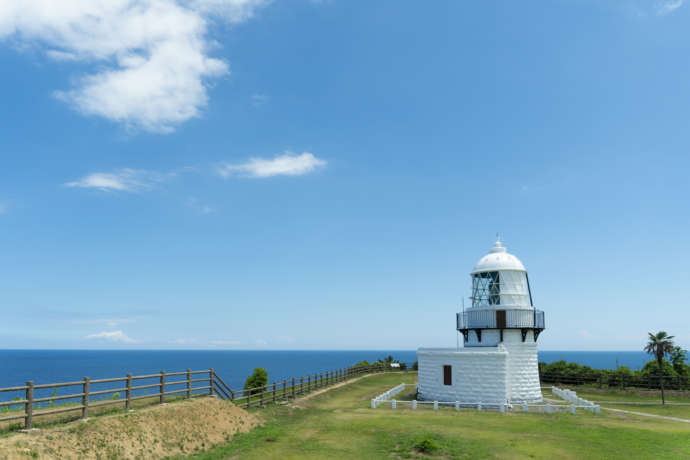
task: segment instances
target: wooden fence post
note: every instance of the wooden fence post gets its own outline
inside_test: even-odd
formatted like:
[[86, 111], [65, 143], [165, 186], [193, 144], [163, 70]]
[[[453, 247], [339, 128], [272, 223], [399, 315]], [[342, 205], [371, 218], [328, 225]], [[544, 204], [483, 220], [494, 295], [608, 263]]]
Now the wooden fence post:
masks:
[[132, 376], [129, 372], [126, 376], [127, 380], [126, 381], [126, 392], [125, 396], [126, 398], [125, 405], [125, 409], [130, 411], [131, 407], [131, 396]]
[[186, 396], [187, 394], [187, 399], [191, 399], [191, 379], [192, 375], [191, 374], [191, 369], [188, 368], [186, 372], [186, 385], [187, 391]]
[[213, 382], [214, 384], [214, 370], [212, 367], [209, 371], [209, 395], [212, 396], [214, 395]]
[[88, 416], [89, 395], [90, 389], [90, 381], [89, 377], [84, 377], [83, 389], [82, 404], [82, 418], [87, 418]]
[[249, 390], [246, 390], [247, 403], [246, 404], [248, 409], [250, 408], [251, 398], [251, 390], [247, 389]]
[[276, 383], [273, 383], [273, 402], [275, 405], [276, 401]]
[[307, 378], [307, 392], [310, 392], [311, 390], [311, 375], [308, 375]]
[[159, 387], [160, 391], [159, 400], [160, 404], [164, 403], [165, 383], [165, 371], [160, 371], [160, 383]]
[[300, 395], [304, 394], [304, 381], [303, 377], [300, 377], [300, 392], [299, 390]]
[[287, 382], [285, 379], [283, 382], [283, 399], [287, 401]]
[[295, 378], [292, 378], [292, 395], [293, 399], [296, 399], [296, 393], [295, 382]]
[[264, 407], [264, 393], [265, 387], [261, 387], [260, 396], [259, 408], [260, 407]]
[[34, 396], [33, 398], [34, 390], [34, 381], [29, 381], [25, 383], [27, 387], [25, 399], [26, 399], [25, 408], [25, 429], [31, 429], [32, 425], [33, 402]]

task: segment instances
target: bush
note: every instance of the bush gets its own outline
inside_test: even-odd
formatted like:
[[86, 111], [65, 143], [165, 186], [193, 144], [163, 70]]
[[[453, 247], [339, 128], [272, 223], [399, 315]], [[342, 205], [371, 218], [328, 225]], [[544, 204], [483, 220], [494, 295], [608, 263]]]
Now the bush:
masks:
[[412, 370], [414, 371], [418, 371], [418, 361], [415, 361], [412, 365]]
[[[650, 375], [656, 378], [659, 374], [659, 370], [658, 363], [655, 359], [647, 362], [643, 368], [642, 367], [641, 374], [646, 377]], [[664, 377], [676, 377], [678, 374], [672, 365], [665, 358], [662, 362], [662, 367]]]
[[266, 370], [259, 367], [254, 369], [253, 373], [246, 379], [244, 389], [246, 390], [250, 390], [250, 394], [258, 393], [258, 391], [252, 391], [255, 389], [266, 386], [268, 383], [268, 375]]
[[428, 437], [426, 437], [418, 442], [415, 446], [415, 449], [421, 453], [430, 454], [434, 452], [439, 449], [438, 443], [434, 440]]

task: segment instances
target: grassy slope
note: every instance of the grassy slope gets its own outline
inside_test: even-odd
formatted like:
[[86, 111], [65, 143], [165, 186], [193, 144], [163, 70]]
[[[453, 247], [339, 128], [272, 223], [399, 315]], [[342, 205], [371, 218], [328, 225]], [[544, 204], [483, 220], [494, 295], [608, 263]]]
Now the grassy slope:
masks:
[[434, 438], [441, 448], [434, 454], [441, 458], [625, 458], [687, 458], [690, 454], [690, 426], [675, 422], [606, 413], [596, 416], [589, 414], [505, 414], [464, 410], [458, 413], [451, 409], [432, 411], [393, 410], [381, 407], [374, 410], [368, 408], [370, 398], [401, 382], [414, 382], [414, 374], [389, 374], [373, 376], [325, 393], [307, 401], [304, 409], [273, 406], [259, 411], [266, 424], [246, 434], [236, 436], [231, 443], [194, 457], [198, 459], [217, 459], [235, 457], [244, 459], [375, 458], [422, 458], [414, 449], [415, 444], [426, 435]]
[[[659, 392], [639, 392], [631, 391], [627, 392], [600, 390], [596, 391], [583, 388], [576, 388], [578, 396], [602, 405], [604, 407], [609, 407], [618, 409], [635, 411], [645, 413], [690, 419], [690, 405], [668, 405], [662, 406]], [[671, 396], [666, 398], [666, 402], [690, 404], [690, 398], [684, 398], [676, 396]], [[607, 401], [614, 402], [621, 402], [654, 403], [654, 405], [638, 404], [632, 404], [628, 405], [620, 404], [606, 404]]]

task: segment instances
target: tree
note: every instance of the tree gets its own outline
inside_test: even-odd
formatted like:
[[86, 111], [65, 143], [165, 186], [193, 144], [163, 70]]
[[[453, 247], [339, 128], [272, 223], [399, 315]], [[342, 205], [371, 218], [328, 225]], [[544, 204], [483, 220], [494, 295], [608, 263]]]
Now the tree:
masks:
[[672, 365], [674, 369], [678, 375], [684, 375], [686, 366], [684, 364], [687, 358], [687, 351], [683, 349], [679, 346], [675, 346], [671, 354], [670, 359]]
[[244, 389], [249, 391], [250, 394], [254, 394], [259, 391], [254, 389], [266, 386], [268, 382], [268, 375], [266, 370], [257, 366], [249, 377], [246, 378]]
[[[645, 377], [649, 378], [650, 376], [654, 375], [658, 376], [659, 372], [658, 363], [655, 359], [647, 362], [639, 372], [641, 377]], [[671, 363], [665, 358], [662, 362], [663, 375], [665, 378], [674, 377], [678, 375]]]
[[665, 403], [663, 369], [663, 363], [665, 355], [673, 353], [674, 347], [673, 340], [674, 336], [669, 336], [665, 331], [661, 331], [656, 334], [648, 333], [648, 342], [644, 349], [648, 354], [655, 356], [657, 360], [660, 380], [662, 403], [663, 406]]

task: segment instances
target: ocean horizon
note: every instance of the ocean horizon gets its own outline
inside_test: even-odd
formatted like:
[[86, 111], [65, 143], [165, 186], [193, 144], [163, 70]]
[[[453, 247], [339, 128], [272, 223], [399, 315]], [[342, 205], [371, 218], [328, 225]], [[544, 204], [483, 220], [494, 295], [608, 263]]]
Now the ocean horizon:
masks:
[[[139, 375], [164, 371], [201, 370], [213, 368], [232, 388], [241, 388], [246, 378], [256, 366], [267, 370], [271, 382], [344, 368], [364, 360], [371, 362], [390, 356], [409, 365], [416, 360], [416, 350], [82, 350], [0, 349], [0, 388], [21, 385], [30, 380], [37, 384], [79, 380], [86, 376], [95, 379], [124, 376], [128, 373]], [[642, 368], [651, 358], [646, 352], [625, 350], [611, 351], [539, 350], [539, 361], [548, 363], [563, 360], [600, 369], [614, 369], [618, 366], [626, 366], [634, 370]]]

